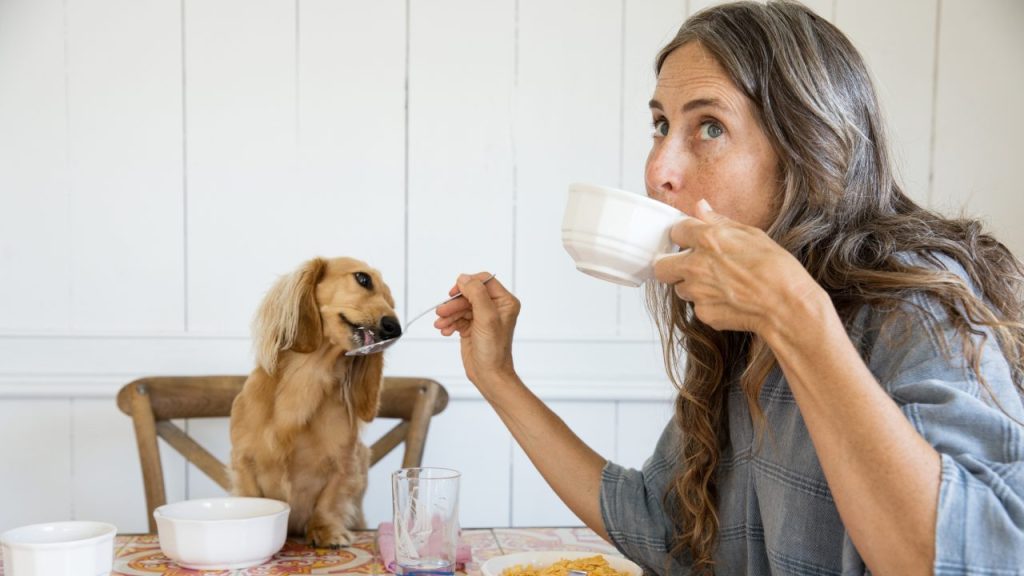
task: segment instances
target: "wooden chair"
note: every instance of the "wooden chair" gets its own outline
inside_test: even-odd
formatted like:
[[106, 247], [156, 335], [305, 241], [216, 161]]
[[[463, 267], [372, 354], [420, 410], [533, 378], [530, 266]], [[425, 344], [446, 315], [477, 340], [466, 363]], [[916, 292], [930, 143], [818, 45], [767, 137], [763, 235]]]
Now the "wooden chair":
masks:
[[[121, 411], [132, 417], [142, 468], [150, 532], [156, 532], [153, 510], [167, 502], [157, 437], [163, 439], [225, 490], [231, 489], [227, 467], [170, 420], [177, 419], [229, 417], [233, 400], [243, 387], [246, 376], [178, 376], [142, 378], [126, 384], [117, 394], [117, 403]], [[398, 424], [371, 445], [371, 466], [404, 441], [405, 449], [402, 467], [418, 467], [421, 463], [431, 417], [441, 412], [447, 406], [448, 394], [441, 384], [431, 379], [386, 377], [382, 385], [379, 418], [399, 419]]]

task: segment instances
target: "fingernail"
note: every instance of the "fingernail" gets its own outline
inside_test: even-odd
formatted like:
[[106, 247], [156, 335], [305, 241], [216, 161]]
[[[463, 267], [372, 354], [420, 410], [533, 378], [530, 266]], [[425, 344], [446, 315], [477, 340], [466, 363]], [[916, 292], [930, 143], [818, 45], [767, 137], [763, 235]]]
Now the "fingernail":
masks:
[[698, 204], [703, 210], [708, 211], [713, 211], [710, 205], [706, 200], [707, 199], [701, 199], [698, 203]]
[[470, 280], [472, 278], [468, 275], [464, 274], [460, 274], [457, 279], [457, 283], [460, 285], [464, 284]]

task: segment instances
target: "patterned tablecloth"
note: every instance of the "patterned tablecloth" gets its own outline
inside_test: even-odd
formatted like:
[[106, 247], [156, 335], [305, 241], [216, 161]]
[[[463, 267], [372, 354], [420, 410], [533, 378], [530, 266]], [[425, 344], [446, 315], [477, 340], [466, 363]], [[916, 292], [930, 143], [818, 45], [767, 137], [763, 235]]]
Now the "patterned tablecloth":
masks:
[[[178, 576], [202, 574], [209, 576], [267, 576], [341, 574], [387, 574], [376, 551], [375, 531], [359, 532], [356, 542], [352, 546], [335, 550], [312, 548], [296, 540], [288, 540], [283, 549], [268, 562], [260, 566], [241, 570], [197, 571], [179, 567], [161, 553], [157, 535], [120, 535], [116, 537], [113, 576], [145, 576], [155, 574]], [[534, 550], [580, 550], [616, 554], [615, 549], [587, 528], [539, 528], [511, 529], [497, 528], [493, 529], [465, 529], [461, 537], [472, 546], [473, 562], [467, 565], [465, 574], [472, 576], [480, 574], [480, 565], [489, 558], [511, 553]], [[4, 574], [0, 563], [0, 576]]]

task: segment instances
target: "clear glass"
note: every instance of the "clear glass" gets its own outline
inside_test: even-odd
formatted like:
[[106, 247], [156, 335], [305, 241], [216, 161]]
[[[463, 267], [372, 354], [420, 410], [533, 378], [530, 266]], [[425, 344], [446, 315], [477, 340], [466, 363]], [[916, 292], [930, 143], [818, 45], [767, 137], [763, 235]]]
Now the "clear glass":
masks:
[[405, 468], [392, 473], [393, 505], [396, 561], [396, 574], [448, 575], [455, 573], [457, 540], [459, 535], [458, 502], [460, 473], [454, 470], [441, 468]]

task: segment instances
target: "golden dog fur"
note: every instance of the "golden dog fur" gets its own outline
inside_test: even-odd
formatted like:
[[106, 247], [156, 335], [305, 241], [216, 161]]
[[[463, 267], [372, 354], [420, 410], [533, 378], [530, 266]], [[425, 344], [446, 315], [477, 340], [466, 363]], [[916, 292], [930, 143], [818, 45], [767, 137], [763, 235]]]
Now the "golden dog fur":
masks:
[[361, 504], [366, 487], [370, 451], [359, 439], [360, 422], [370, 422], [377, 414], [383, 365], [382, 354], [348, 357], [344, 353], [383, 334], [393, 337], [400, 332], [390, 291], [378, 272], [362, 262], [350, 258], [314, 259], [307, 262], [292, 274], [281, 278], [264, 298], [253, 325], [257, 364], [233, 404], [230, 425], [232, 448], [230, 468], [234, 495], [275, 498], [290, 503], [289, 533], [302, 535], [319, 548], [348, 545], [353, 538], [350, 530], [366, 527]]

